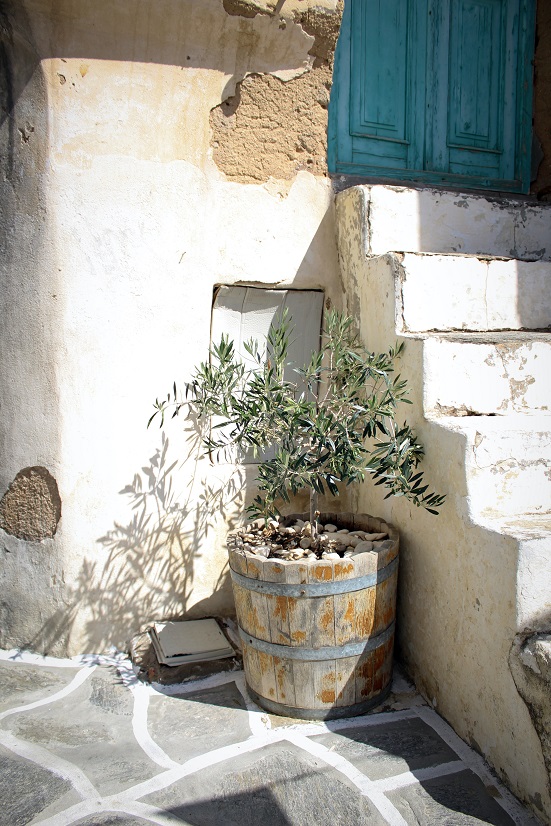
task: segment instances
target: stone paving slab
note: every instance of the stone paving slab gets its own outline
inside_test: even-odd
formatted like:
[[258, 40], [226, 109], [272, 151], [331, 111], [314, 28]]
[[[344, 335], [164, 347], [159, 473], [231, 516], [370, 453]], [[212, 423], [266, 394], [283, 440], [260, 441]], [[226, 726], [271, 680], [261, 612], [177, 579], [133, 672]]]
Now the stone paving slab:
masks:
[[387, 822], [353, 784], [328, 766], [301, 750], [289, 744], [279, 743], [265, 747], [261, 751], [238, 756], [228, 764], [213, 766], [145, 799], [184, 822], [204, 826], [290, 826], [294, 824], [314, 824], [318, 826], [351, 826], [355, 824], [369, 824], [373, 826], [386, 826]]
[[0, 662], [0, 712], [15, 707], [28, 704], [49, 695], [53, 695], [70, 684], [75, 675], [75, 670], [66, 668], [41, 667], [23, 663], [17, 663], [17, 668], [14, 668], [15, 662]]
[[390, 793], [389, 798], [396, 806], [409, 826], [417, 826], [422, 823], [426, 826], [478, 826], [482, 823], [494, 826], [514, 826], [514, 821], [490, 796], [479, 778], [469, 771], [464, 771], [451, 776], [436, 778]]
[[318, 736], [316, 740], [347, 759], [370, 779], [375, 780], [444, 763], [459, 760], [458, 755], [429, 725], [417, 718], [393, 721], [390, 719], [382, 725], [360, 728], [352, 726], [341, 729], [337, 732]]
[[243, 671], [220, 672], [176, 685], [147, 685], [123, 655], [62, 662], [23, 653], [17, 658], [0, 650], [0, 826], [142, 826], [149, 823], [159, 826], [426, 826], [533, 826], [537, 822], [491, 774], [480, 757], [471, 751], [399, 675], [388, 700], [371, 714], [348, 720], [313, 722], [275, 717], [257, 708], [247, 695]]
[[49, 811], [53, 813], [57, 810], [63, 810], [77, 802], [78, 796], [74, 793], [71, 783], [52, 772], [12, 753], [0, 746], [0, 823], [12, 826], [23, 826], [33, 820], [36, 815]]
[[173, 760], [182, 763], [205, 752], [205, 743], [208, 743], [209, 750], [221, 748], [246, 739], [251, 735], [249, 716], [244, 698], [233, 681], [225, 684], [200, 691], [190, 692], [186, 694], [158, 695], [151, 698], [148, 716], [150, 733], [153, 738]]
[[136, 752], [136, 742], [132, 726], [134, 704], [132, 695], [122, 684], [116, 668], [104, 667], [93, 671], [83, 683], [62, 700], [9, 716], [0, 723], [0, 729], [8, 731], [18, 739], [43, 748], [79, 769], [101, 796], [108, 796], [156, 774], [159, 767], [140, 750]]

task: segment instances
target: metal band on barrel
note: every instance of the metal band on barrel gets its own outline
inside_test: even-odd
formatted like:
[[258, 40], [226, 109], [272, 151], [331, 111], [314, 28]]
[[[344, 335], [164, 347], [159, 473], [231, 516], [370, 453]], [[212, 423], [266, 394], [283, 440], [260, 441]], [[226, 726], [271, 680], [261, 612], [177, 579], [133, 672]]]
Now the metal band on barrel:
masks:
[[357, 656], [374, 650], [389, 641], [393, 637], [395, 624], [394, 622], [382, 632], [376, 636], [362, 642], [350, 643], [339, 646], [327, 646], [314, 649], [276, 644], [261, 640], [245, 632], [239, 627], [240, 636], [245, 644], [261, 652], [275, 657], [308, 661], [322, 661]]
[[279, 596], [296, 597], [318, 597], [329, 596], [357, 591], [374, 586], [392, 576], [398, 565], [398, 557], [395, 557], [388, 565], [374, 573], [360, 577], [327, 582], [297, 584], [272, 582], [248, 578], [230, 569], [232, 580], [243, 588], [247, 590]]

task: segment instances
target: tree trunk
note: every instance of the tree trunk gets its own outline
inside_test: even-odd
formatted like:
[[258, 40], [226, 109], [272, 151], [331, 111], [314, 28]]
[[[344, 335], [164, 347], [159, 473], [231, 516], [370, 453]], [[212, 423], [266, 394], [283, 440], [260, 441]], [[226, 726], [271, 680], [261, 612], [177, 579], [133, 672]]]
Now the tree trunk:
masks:
[[316, 540], [317, 534], [317, 519], [319, 515], [318, 502], [318, 494], [312, 486], [310, 489], [310, 521], [312, 532], [312, 539]]

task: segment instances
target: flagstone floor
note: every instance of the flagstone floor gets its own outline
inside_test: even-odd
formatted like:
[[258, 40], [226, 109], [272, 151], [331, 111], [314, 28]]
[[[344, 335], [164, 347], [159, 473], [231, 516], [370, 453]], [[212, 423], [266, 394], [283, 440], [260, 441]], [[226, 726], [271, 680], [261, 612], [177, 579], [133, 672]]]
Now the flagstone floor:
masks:
[[204, 826], [451, 826], [511, 825], [529, 826], [538, 823], [492, 775], [481, 758], [461, 741], [450, 728], [398, 674], [390, 697], [381, 710], [359, 718], [312, 724], [268, 715], [253, 704], [246, 693], [243, 671], [227, 671], [185, 684], [161, 687], [140, 682], [125, 656], [85, 656], [71, 660], [44, 658], [24, 652], [0, 652], [0, 826], [36, 824], [43, 826], [140, 826], [144, 824]]

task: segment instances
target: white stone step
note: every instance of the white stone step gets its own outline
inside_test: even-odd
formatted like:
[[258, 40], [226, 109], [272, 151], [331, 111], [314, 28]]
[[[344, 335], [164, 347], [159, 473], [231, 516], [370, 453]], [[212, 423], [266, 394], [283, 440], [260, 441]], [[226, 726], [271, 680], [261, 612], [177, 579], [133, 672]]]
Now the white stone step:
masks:
[[499, 516], [480, 517], [478, 521], [481, 526], [501, 536], [513, 537], [518, 543], [518, 550], [516, 574], [517, 578], [517, 628], [538, 626], [538, 618], [545, 624], [549, 619], [549, 611], [543, 613], [542, 606], [551, 607], [551, 512], [536, 514], [523, 514], [506, 518]]
[[544, 261], [532, 262], [486, 258], [461, 255], [433, 255], [422, 253], [407, 253], [396, 257], [398, 264], [398, 298], [402, 311], [402, 327], [404, 332], [443, 331], [463, 330], [476, 331], [521, 330], [543, 330], [551, 327], [551, 262]]
[[438, 419], [440, 425], [462, 436], [465, 440], [465, 467], [470, 511], [476, 522], [481, 519], [521, 517], [527, 514], [539, 515], [548, 514], [551, 510], [551, 417], [515, 414], [505, 417], [446, 417]]
[[530, 202], [525, 199], [484, 197], [480, 195], [448, 192], [432, 189], [417, 190], [409, 188], [379, 185], [354, 187], [339, 195], [338, 209], [347, 212], [364, 227], [363, 244], [365, 255], [380, 255], [392, 250], [415, 252], [457, 253], [514, 258], [528, 260], [551, 260], [551, 205]]
[[428, 416], [444, 415], [451, 416], [494, 415], [505, 416], [513, 413], [536, 414], [551, 414], [551, 334], [506, 332], [490, 334], [463, 333], [430, 335], [424, 340], [424, 409]]

